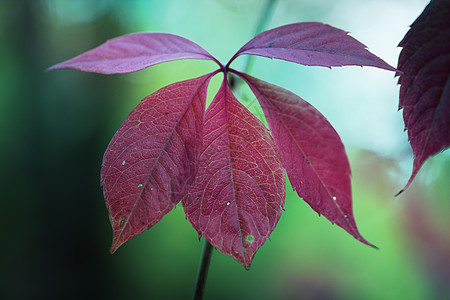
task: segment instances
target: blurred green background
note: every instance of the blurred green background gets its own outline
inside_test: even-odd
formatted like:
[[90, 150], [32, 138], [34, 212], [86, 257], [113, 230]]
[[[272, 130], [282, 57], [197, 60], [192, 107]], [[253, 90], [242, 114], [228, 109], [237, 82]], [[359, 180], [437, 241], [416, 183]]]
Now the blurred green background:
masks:
[[[198, 43], [224, 63], [253, 36], [266, 1], [248, 0], [166, 0], [162, 1], [76, 0], [8, 1], [0, 0], [0, 162], [1, 216], [0, 299], [188, 299], [192, 297], [203, 243], [186, 219], [180, 205], [154, 227], [126, 243], [113, 255], [108, 254], [112, 233], [99, 182], [101, 159], [109, 141], [126, 116], [145, 96], [170, 83], [194, 77], [214, 69], [214, 63], [193, 60], [166, 63], [132, 74], [106, 76], [69, 70], [44, 71], [50, 66], [79, 54], [119, 35], [142, 31], [167, 32], [184, 36]], [[218, 251], [214, 251], [204, 299], [441, 299], [449, 296], [450, 274], [450, 186], [450, 151], [439, 154], [425, 164], [410, 189], [397, 198], [393, 197], [406, 183], [412, 168], [412, 155], [398, 107], [398, 87], [393, 73], [373, 68], [346, 67], [332, 69], [300, 66], [295, 64], [256, 57], [248, 73], [293, 91], [318, 108], [330, 121], [341, 136], [348, 152], [353, 174], [354, 215], [362, 235], [379, 247], [377, 251], [358, 242], [345, 232], [311, 210], [288, 186], [285, 210], [271, 238], [258, 252], [249, 271]], [[271, 12], [266, 29], [295, 22], [317, 21], [329, 24], [350, 32], [373, 52], [395, 67], [400, 50], [397, 46], [411, 24], [427, 5], [427, 0], [278, 0]], [[244, 88], [235, 94], [260, 117], [255, 98]], [[245, 64], [246, 58], [241, 56], [233, 65], [238, 70]]]

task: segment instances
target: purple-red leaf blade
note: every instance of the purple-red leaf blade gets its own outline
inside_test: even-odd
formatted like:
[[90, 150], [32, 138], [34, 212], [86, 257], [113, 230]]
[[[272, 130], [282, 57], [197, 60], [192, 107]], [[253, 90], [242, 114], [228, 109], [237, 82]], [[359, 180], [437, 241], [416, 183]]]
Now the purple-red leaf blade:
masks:
[[199, 45], [185, 38], [176, 35], [164, 33], [134, 33], [114, 38], [97, 47], [71, 59], [50, 67], [48, 70], [64, 68], [70, 68], [83, 71], [100, 73], [105, 74], [117, 74], [135, 72], [156, 64], [177, 60], [186, 59], [203, 59], [217, 61], [216, 59]]
[[248, 54], [284, 60], [308, 66], [336, 67], [349, 65], [366, 66], [371, 66], [393, 71], [397, 70], [378, 57], [368, 51], [364, 45], [352, 37], [346, 32], [331, 26], [322, 23], [314, 22], [304, 22], [291, 24], [279, 27], [260, 33], [241, 48], [235, 55], [232, 60], [238, 56], [244, 54]]
[[198, 158], [202, 145], [203, 119], [207, 88], [211, 73], [197, 78], [171, 84], [148, 96], [130, 113], [112, 139], [104, 155], [101, 172], [101, 181], [113, 231], [113, 241], [111, 249], [111, 254], [115, 252], [120, 245], [155, 224], [177, 204], [186, 193], [186, 187], [192, 180], [198, 167]]
[[403, 109], [403, 116], [408, 136], [414, 155], [414, 160], [412, 173], [406, 185], [399, 193], [403, 191], [410, 185], [425, 161], [431, 156], [449, 147], [450, 143], [450, 26], [449, 18], [450, 6], [448, 1], [432, 1], [414, 23], [399, 45], [403, 48], [399, 57], [398, 68], [402, 73], [398, 73], [400, 86], [399, 109]]
[[296, 95], [286, 90], [245, 74], [239, 73], [247, 82], [260, 103], [265, 115], [291, 184], [301, 198], [305, 201], [317, 212], [344, 229], [355, 238], [365, 244], [373, 246], [360, 235], [354, 219], [352, 207], [351, 174], [349, 163], [344, 147], [337, 133], [324, 116], [311, 105]]
[[206, 113], [204, 129], [204, 146], [200, 159], [199, 170], [194, 182], [190, 187], [188, 195], [183, 201], [183, 206], [187, 217], [200, 236], [204, 236], [216, 248], [235, 259], [248, 269], [256, 252], [264, 243], [275, 227], [281, 215], [285, 199], [286, 175], [272, 138], [263, 124], [242, 105], [236, 100], [225, 80]]

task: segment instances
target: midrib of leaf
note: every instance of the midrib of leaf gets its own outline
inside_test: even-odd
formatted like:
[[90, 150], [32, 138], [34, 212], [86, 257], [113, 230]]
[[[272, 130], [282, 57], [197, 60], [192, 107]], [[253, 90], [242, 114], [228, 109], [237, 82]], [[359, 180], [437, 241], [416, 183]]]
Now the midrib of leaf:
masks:
[[[442, 106], [446, 99], [441, 98], [445, 95], [447, 90], [450, 86], [450, 76], [447, 76], [447, 79], [444, 85], [444, 87], [439, 99], [438, 104], [435, 108], [433, 114], [432, 121], [427, 131], [426, 137], [421, 150], [420, 154], [415, 157], [420, 161], [421, 161], [429, 141], [431, 134], [433, 131], [432, 129], [435, 125], [437, 117], [439, 110]], [[438, 59], [444, 56], [448, 56], [445, 53], [437, 56], [426, 62], [418, 69], [417, 73], [414, 77], [413, 81], [409, 84], [408, 89], [415, 84], [416, 80], [421, 77], [419, 73], [429, 64], [433, 61]], [[415, 115], [415, 111], [417, 107], [417, 102], [421, 101], [421, 97], [429, 90], [434, 88], [437, 86], [434, 86], [429, 89], [421, 94], [421, 96], [418, 100], [414, 105], [413, 112], [409, 115], [408, 122], [404, 124], [410, 124], [411, 118]], [[407, 64], [415, 56], [413, 55], [406, 61], [405, 61], [403, 65]], [[425, 46], [421, 46], [415, 53], [420, 52], [418, 51]], [[405, 96], [405, 98], [408, 97], [408, 92]], [[404, 108], [408, 106], [403, 106]], [[432, 41], [430, 40], [428, 43]]]
[[[321, 184], [325, 189], [330, 198], [334, 197], [330, 191], [323, 181], [321, 177], [313, 166], [313, 164], [307, 164], [307, 168], [309, 166], [319, 180]], [[289, 133], [289, 135], [294, 142], [297, 148], [301, 151], [302, 155], [306, 158], [307, 156], [300, 145], [299, 145], [297, 141], [292, 134], [291, 130], [287, 127], [285, 122], [281, 117], [280, 120]], [[332, 202], [336, 207], [349, 226], [352, 227], [348, 222], [347, 218], [345, 218], [345, 214], [342, 210], [340, 206], [337, 202], [338, 201], [332, 201]], [[301, 119], [295, 118], [296, 119], [302, 123], [305, 124]], [[277, 109], [279, 110], [278, 106]]]
[[425, 141], [421, 150], [420, 155], [421, 156], [417, 156], [418, 160], [421, 161], [425, 151], [428, 145], [429, 140], [433, 131], [437, 118], [438, 113], [445, 101], [445, 99], [443, 99], [443, 95], [450, 92], [450, 91], [447, 91], [450, 86], [450, 76], [448, 76], [447, 80], [444, 87], [443, 92], [442, 92], [435, 110], [434, 109], [432, 121], [428, 130]]
[[[315, 49], [311, 48], [310, 49], [304, 48], [296, 48], [294, 49], [286, 47], [272, 47], [268, 49], [266, 48], [253, 48], [248, 51], [255, 50], [262, 50], [279, 49], [287, 51], [296, 52], [307, 52], [305, 51], [314, 52], [318, 52], [323, 53], [330, 57], [341, 57], [348, 58], [350, 55], [342, 53], [333, 53], [319, 49]], [[354, 57], [367, 60], [368, 58], [361, 56], [352, 55], [350, 56]], [[271, 57], [282, 60], [290, 61], [290, 60], [283, 58]], [[266, 55], [256, 54], [257, 55], [261, 56], [266, 57]], [[326, 43], [322, 45], [325, 46], [329, 44], [330, 43]], [[299, 63], [297, 64], [305, 65], [305, 63]], [[333, 65], [329, 67], [337, 66], [338, 65]], [[340, 67], [343, 64], [339, 64]], [[296, 62], [294, 61], [294, 63], [298, 63]]]
[[[321, 49], [327, 49], [325, 48], [317, 48], [319, 49], [312, 48], [308, 48], [300, 47], [291, 49], [290, 47], [297, 47], [294, 45], [300, 45], [310, 40], [314, 40], [318, 38], [320, 39], [324, 39], [326, 37], [335, 37], [338, 35], [334, 32], [327, 32], [329, 33], [322, 34], [319, 36], [310, 36], [303, 38], [300, 40], [283, 47], [278, 46], [262, 47], [255, 47], [250, 49], [287, 49], [295, 51], [296, 50], [302, 51], [306, 51], [327, 52], [328, 54], [332, 54], [325, 51], [321, 51]], [[296, 32], [292, 32], [294, 33], [287, 34], [282, 37], [282, 39], [288, 39], [291, 37], [296, 37], [298, 33]], [[325, 39], [318, 47], [322, 47], [330, 44], [330, 41], [329, 41]], [[309, 31], [313, 31], [315, 30], [311, 30]], [[344, 56], [346, 55], [341, 55]]]
[[[244, 140], [245, 143], [251, 146], [255, 153], [256, 152], [259, 156], [259, 157], [263, 159], [263, 160], [267, 166], [270, 166], [266, 159], [266, 156], [261, 153], [256, 147], [254, 147], [252, 143], [250, 143], [246, 140]], [[268, 202], [264, 192], [261, 188], [259, 184], [257, 184], [258, 188], [263, 196], [266, 204], [266, 216], [268, 216], [267, 204]], [[247, 126], [250, 128], [256, 128], [252, 126], [247, 122], [242, 119], [240, 120], [244, 122], [249, 125]], [[254, 179], [248, 174], [245, 172], [242, 173], [246, 174], [250, 179], [251, 177], [252, 181], [256, 183]], [[276, 182], [273, 171], [272, 174], [272, 178], [275, 185], [276, 185]], [[261, 212], [258, 207], [258, 210], [261, 214]], [[256, 120], [260, 121], [259, 119], [255, 118]], [[263, 124], [264, 128], [267, 128], [264, 126]], [[243, 107], [245, 108], [244, 104]], [[270, 226], [270, 221], [269, 224]]]
[[[227, 87], [226, 76], [224, 76], [223, 86], [224, 100], [224, 108], [226, 115], [226, 136], [228, 143], [227, 154], [227, 158], [229, 162], [230, 166], [230, 181], [233, 186], [232, 191], [233, 195], [232, 195], [235, 206], [235, 214], [237, 218], [237, 225], [239, 229], [239, 237], [241, 245], [241, 252], [240, 254], [245, 264], [247, 263], [244, 251], [244, 247], [243, 232], [240, 221], [240, 216], [239, 209], [237, 201], [236, 190], [234, 176], [234, 164], [231, 158], [231, 148], [228, 146], [231, 145], [230, 138], [230, 134], [228, 124], [230, 124], [229, 117], [228, 105], [227, 96], [228, 89]], [[203, 201], [199, 204], [201, 205], [200, 210], [203, 206]], [[203, 191], [202, 198], [203, 200], [205, 191]], [[266, 197], [261, 189], [260, 189], [263, 196]], [[206, 227], [207, 228], [210, 220], [209, 218]], [[253, 180], [251, 176], [244, 172], [248, 176]], [[267, 212], [267, 205], [266, 207], [266, 214]], [[255, 148], [252, 146], [253, 150]], [[258, 154], [260, 153], [258, 150]]]
[[[238, 222], [240, 235], [239, 235], [241, 243], [241, 253], [245, 264], [247, 264], [244, 251], [245, 250], [242, 230], [239, 219], [240, 214], [236, 199], [236, 190], [234, 187], [234, 168], [232, 167], [230, 168], [232, 176], [231, 176], [233, 184], [233, 196], [236, 206], [236, 214], [238, 218]], [[267, 161], [265, 156], [261, 154], [261, 152], [257, 149], [252, 144], [245, 140], [243, 141], [251, 146], [254, 151], [259, 155], [268, 166], [271, 165]], [[260, 191], [264, 198], [264, 202], [266, 203], [265, 208], [266, 212], [265, 216], [268, 216], [268, 209], [267, 205], [268, 201], [264, 192], [258, 184], [256, 185]], [[251, 176], [244, 171], [241, 171], [249, 178], [256, 183], [252, 176]], [[249, 128], [256, 128], [249, 124], [246, 120], [241, 118], [241, 120], [247, 124]], [[230, 138], [229, 140], [230, 135], [227, 126], [227, 131], [228, 143], [230, 146]], [[231, 161], [231, 149], [228, 150], [230, 160], [230, 164], [233, 165], [233, 162]], [[237, 100], [233, 100], [237, 102], [236, 109], [241, 109], [237, 105], [241, 104]], [[276, 182], [274, 178], [274, 174], [272, 171], [272, 176], [274, 183]], [[228, 108], [227, 111], [227, 124], [229, 124], [228, 117]], [[270, 230], [270, 221], [268, 221], [268, 227]], [[263, 214], [262, 213], [257, 205], [259, 213]], [[228, 101], [224, 104], [227, 108]], [[258, 231], [259, 232], [258, 228], [259, 227], [255, 226]], [[247, 196], [250, 200], [252, 198]], [[226, 92], [229, 89], [225, 89]], [[240, 137], [242, 136], [237, 136]]]
[[241, 254], [244, 261], [245, 262], [244, 248], [243, 243], [243, 238], [242, 229], [240, 221], [240, 217], [238, 205], [236, 197], [236, 190], [234, 176], [234, 171], [233, 162], [231, 158], [230, 137], [229, 127], [228, 124], [230, 124], [228, 113], [228, 101], [227, 94], [228, 88], [227, 77], [224, 73], [223, 83], [224, 97], [224, 101], [226, 120], [226, 130], [227, 144], [228, 146], [227, 151], [227, 155], [229, 160], [230, 168], [230, 179], [232, 183], [233, 187], [232, 189], [233, 193], [233, 199], [235, 206], [235, 212], [237, 217], [237, 221], [239, 230], [239, 236], [241, 244]]

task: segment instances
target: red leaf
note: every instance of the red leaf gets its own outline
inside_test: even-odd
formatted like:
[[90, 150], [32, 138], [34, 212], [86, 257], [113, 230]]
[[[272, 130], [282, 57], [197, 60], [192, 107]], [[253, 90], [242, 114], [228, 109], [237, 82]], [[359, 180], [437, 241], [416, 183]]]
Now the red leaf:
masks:
[[216, 61], [220, 66], [220, 63], [210, 54], [196, 43], [182, 37], [175, 35], [163, 33], [134, 33], [109, 40], [103, 44], [78, 56], [53, 66], [48, 69], [70, 68], [83, 71], [100, 73], [105, 74], [115, 74], [135, 72], [156, 64], [177, 60], [186, 59], [204, 59]]
[[205, 126], [204, 146], [200, 159], [200, 166], [195, 181], [190, 188], [187, 198], [183, 199], [183, 203], [186, 214], [193, 227], [213, 245], [224, 253], [232, 257], [248, 269], [256, 251], [262, 246], [278, 222], [284, 205], [286, 175], [272, 138], [264, 125], [241, 104], [236, 100], [225, 80], [206, 113]]
[[384, 69], [395, 71], [395, 69], [381, 59], [369, 52], [363, 44], [350, 36], [346, 32], [331, 26], [315, 22], [307, 22], [303, 23], [295, 23], [279, 27], [259, 34], [242, 47], [235, 55], [230, 62], [239, 55], [246, 54], [258, 55], [264, 57], [280, 59], [308, 66], [321, 66], [328, 67], [349, 65], [368, 66], [372, 66]]
[[148, 96], [130, 113], [112, 139], [104, 155], [101, 173], [101, 182], [114, 234], [111, 253], [115, 252], [118, 247], [131, 238], [154, 225], [178, 203], [185, 194], [187, 185], [193, 178], [198, 167], [198, 158], [202, 145], [203, 119], [208, 82], [213, 73], [197, 78], [171, 84]]
[[450, 146], [450, 25], [449, 21], [450, 6], [448, 1], [432, 1], [414, 23], [399, 45], [403, 48], [399, 58], [398, 67], [403, 73], [399, 73], [400, 94], [399, 109], [403, 109], [403, 116], [410, 143], [415, 157], [411, 176], [405, 187], [399, 194], [409, 186], [427, 158], [441, 151]]
[[351, 173], [349, 164], [344, 147], [337, 133], [323, 115], [312, 106], [298, 96], [284, 89], [242, 73], [236, 72], [245, 79], [256, 96], [263, 110], [290, 181], [294, 189], [317, 213], [322, 214], [331, 221], [344, 229], [358, 240], [368, 245], [373, 246], [359, 234], [352, 212]]

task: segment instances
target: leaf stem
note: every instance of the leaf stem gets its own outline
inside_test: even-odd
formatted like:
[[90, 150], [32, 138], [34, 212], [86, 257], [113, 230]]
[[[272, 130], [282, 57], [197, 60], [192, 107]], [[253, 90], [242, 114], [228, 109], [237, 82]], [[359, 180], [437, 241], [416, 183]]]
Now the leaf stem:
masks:
[[[267, 0], [266, 4], [259, 19], [259, 22], [256, 27], [254, 35], [255, 36], [262, 32], [264, 30], [268, 23], [275, 6], [277, 0]], [[244, 74], [250, 70], [251, 64], [253, 57], [253, 55], [247, 55], [246, 58], [245, 64], [243, 70]], [[239, 50], [229, 61], [226, 65], [224, 69], [227, 70], [232, 62], [239, 56]]]
[[205, 239], [205, 242], [201, 261], [195, 290], [193, 299], [196, 300], [200, 300], [203, 298], [203, 294], [207, 276], [208, 271], [213, 248], [211, 244]]
[[[268, 0], [265, 7], [262, 12], [259, 23], [258, 24], [255, 31], [255, 36], [262, 32], [266, 27], [269, 20], [274, 9], [275, 3], [276, 5], [277, 0]], [[255, 56], [247, 55], [245, 65], [243, 69], [244, 74], [245, 73], [249, 72], [252, 66], [253, 62], [253, 57]]]

